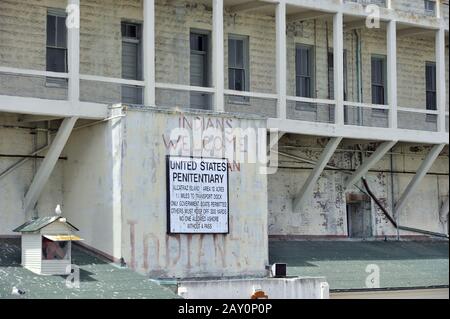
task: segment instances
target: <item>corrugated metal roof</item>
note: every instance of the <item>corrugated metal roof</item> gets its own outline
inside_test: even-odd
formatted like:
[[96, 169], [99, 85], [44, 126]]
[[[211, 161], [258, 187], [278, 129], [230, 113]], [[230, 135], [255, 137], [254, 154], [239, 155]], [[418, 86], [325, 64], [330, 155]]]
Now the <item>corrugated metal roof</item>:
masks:
[[[16, 232], [35, 232], [40, 230], [41, 229], [62, 218], [61, 216], [46, 216], [44, 217], [40, 217], [26, 222], [12, 231]], [[73, 225], [66, 221], [61, 221], [68, 225], [70, 227], [77, 231], [79, 230]]]

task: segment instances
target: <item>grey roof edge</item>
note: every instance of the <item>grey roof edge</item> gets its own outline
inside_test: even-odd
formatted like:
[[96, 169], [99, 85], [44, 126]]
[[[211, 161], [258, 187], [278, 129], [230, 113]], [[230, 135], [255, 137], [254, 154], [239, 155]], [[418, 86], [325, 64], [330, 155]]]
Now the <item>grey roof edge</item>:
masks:
[[[58, 216], [45, 216], [39, 218], [30, 220], [19, 226], [13, 230], [13, 232], [17, 232], [26, 233], [36, 232], [49, 225], [57, 221], [61, 218], [65, 218], [64, 217]], [[66, 220], [67, 221], [63, 222], [76, 231], [80, 230], [72, 224]]]

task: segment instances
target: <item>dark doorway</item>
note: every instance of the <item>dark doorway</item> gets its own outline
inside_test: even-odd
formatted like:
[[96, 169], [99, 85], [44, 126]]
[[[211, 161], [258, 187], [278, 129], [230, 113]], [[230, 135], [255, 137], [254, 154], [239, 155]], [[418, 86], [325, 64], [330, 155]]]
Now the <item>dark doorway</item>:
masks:
[[372, 224], [372, 220], [371, 201], [364, 195], [357, 194], [356, 196], [353, 194], [347, 197], [347, 211], [348, 233], [349, 238], [361, 238], [359, 239], [371, 238], [373, 235]]

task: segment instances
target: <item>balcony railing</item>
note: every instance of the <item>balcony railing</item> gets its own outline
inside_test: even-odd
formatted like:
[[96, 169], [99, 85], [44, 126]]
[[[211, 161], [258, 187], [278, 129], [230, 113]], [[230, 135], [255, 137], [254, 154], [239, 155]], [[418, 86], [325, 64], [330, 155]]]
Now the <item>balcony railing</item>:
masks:
[[[377, 105], [343, 100], [337, 93], [338, 99], [323, 99], [298, 97], [287, 94], [286, 89], [287, 76], [282, 64], [277, 64], [277, 92], [249, 92], [228, 90], [224, 88], [225, 78], [223, 71], [223, 48], [213, 47], [213, 57], [221, 57], [221, 62], [213, 72], [214, 82], [220, 85], [208, 87], [193, 86], [186, 84], [158, 82], [154, 68], [149, 61], [148, 56], [155, 56], [155, 41], [145, 43], [144, 51], [151, 53], [144, 56], [144, 80], [132, 80], [109, 76], [101, 76], [76, 72], [79, 68], [79, 56], [69, 55], [69, 69], [75, 72], [60, 73], [0, 66], [0, 78], [3, 84], [0, 88], [0, 96], [17, 96], [70, 101], [74, 95], [78, 101], [95, 103], [112, 104], [123, 102], [124, 91], [134, 92], [137, 97], [137, 104], [144, 104], [148, 106], [189, 108], [193, 105], [192, 100], [200, 98], [205, 101], [205, 109], [235, 113], [243, 113], [254, 114], [268, 118], [334, 125], [338, 127], [364, 127], [439, 132], [448, 132], [448, 112], [442, 112], [446, 92], [440, 87], [441, 94], [438, 98], [438, 111], [432, 111], [421, 108], [412, 108], [398, 107], [395, 99], [389, 101], [389, 105]], [[281, 61], [286, 54], [286, 45], [281, 50], [279, 44], [286, 44], [286, 5], [282, 1], [276, 8], [276, 60]], [[223, 4], [222, 0], [213, 0], [212, 40], [223, 44], [223, 27], [218, 21], [223, 23], [223, 11], [217, 11]], [[343, 28], [343, 14], [338, 12], [334, 14], [333, 28], [335, 53], [343, 50], [342, 40]], [[145, 22], [155, 15], [154, 0], [144, 0], [144, 33], [151, 38], [155, 33], [155, 24]], [[440, 27], [436, 41], [438, 51], [436, 56], [438, 64], [443, 65], [445, 57], [445, 46], [444, 29]], [[387, 30], [388, 48], [388, 57], [396, 57], [395, 20], [393, 26]], [[335, 59], [335, 65], [341, 65], [341, 69], [336, 66], [334, 75], [340, 78], [343, 62]], [[355, 1], [364, 5], [371, 4], [386, 5], [385, 1], [361, 1]], [[397, 72], [391, 68], [396, 64], [391, 63], [388, 67], [388, 82]], [[224, 105], [222, 110], [217, 108], [217, 103], [222, 97]], [[70, 94], [73, 89], [78, 90], [78, 94]], [[438, 76], [441, 80], [444, 74], [438, 72]], [[78, 80], [75, 86], [71, 85], [74, 79]], [[75, 41], [73, 34], [68, 41]], [[396, 93], [396, 86], [389, 89]], [[78, 0], [68, 0], [72, 3]], [[79, 48], [79, 38], [76, 42]], [[219, 36], [220, 41], [214, 39]]]

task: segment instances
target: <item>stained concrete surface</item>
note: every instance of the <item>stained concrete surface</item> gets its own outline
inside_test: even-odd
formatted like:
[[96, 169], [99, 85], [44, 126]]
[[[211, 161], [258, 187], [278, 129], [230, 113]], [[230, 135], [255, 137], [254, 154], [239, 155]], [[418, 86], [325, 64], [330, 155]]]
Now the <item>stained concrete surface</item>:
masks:
[[[74, 245], [72, 249], [72, 263], [80, 267], [80, 289], [74, 289], [66, 288], [65, 276], [44, 276], [35, 274], [20, 265], [21, 254], [19, 240], [0, 239], [0, 298], [67, 299], [75, 298], [88, 299], [92, 298], [99, 299], [148, 299], [152, 298], [159, 299], [171, 299], [179, 297], [171, 291], [128, 269], [119, 267], [102, 260]], [[13, 287], [22, 290], [26, 293], [20, 296], [11, 294]]]
[[383, 242], [367, 241], [363, 242], [349, 241], [271, 241], [269, 245], [270, 263], [281, 262], [288, 264], [288, 275], [297, 276], [325, 276], [330, 286], [330, 290], [366, 289], [366, 278], [371, 274], [365, 270], [368, 265], [378, 265], [380, 272], [380, 288], [400, 288], [448, 286], [449, 282], [449, 246], [448, 241], [418, 242], [405, 241], [395, 242]]

